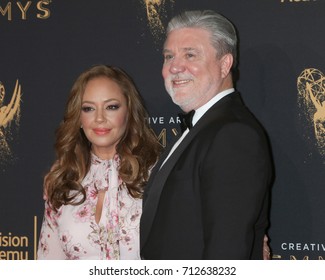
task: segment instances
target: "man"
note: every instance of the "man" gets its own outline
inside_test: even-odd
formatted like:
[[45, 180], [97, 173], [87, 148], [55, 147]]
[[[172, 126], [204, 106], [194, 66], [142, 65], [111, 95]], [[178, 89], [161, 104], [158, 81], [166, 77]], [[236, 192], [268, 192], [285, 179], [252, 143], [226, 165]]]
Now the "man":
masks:
[[166, 89], [174, 102], [186, 113], [195, 110], [190, 129], [188, 128], [170, 152], [166, 151], [153, 171], [144, 195], [144, 202], [140, 228], [140, 237], [141, 255], [143, 259], [263, 259], [263, 240], [268, 224], [268, 195], [272, 174], [271, 161], [266, 137], [262, 128], [242, 102], [239, 93], [234, 90], [232, 70], [236, 63], [237, 39], [235, 29], [227, 19], [212, 11], [188, 11], [170, 20], [167, 30], [167, 38], [164, 45], [164, 63], [162, 71]]

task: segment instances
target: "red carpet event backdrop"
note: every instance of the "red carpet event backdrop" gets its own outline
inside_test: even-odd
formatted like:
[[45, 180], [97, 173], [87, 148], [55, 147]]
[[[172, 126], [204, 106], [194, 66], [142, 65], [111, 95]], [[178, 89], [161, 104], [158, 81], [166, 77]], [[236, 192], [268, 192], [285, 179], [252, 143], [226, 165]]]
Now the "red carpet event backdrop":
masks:
[[161, 75], [162, 59], [161, 52], [166, 24], [173, 15], [185, 9], [213, 9], [228, 17], [238, 28], [240, 43], [239, 79], [236, 85], [247, 105], [265, 127], [272, 147], [276, 176], [272, 191], [271, 223], [269, 235], [273, 259], [284, 260], [323, 260], [325, 256], [325, 64], [325, 0], [118, 0], [72, 0], [16, 1], [0, 0], [0, 209], [0, 260], [35, 259], [38, 237], [43, 214], [42, 181], [54, 158], [54, 132], [62, 117], [67, 96], [74, 81], [81, 72], [95, 64], [107, 64], [121, 66], [133, 77], [144, 98], [151, 116], [149, 120], [162, 146], [166, 146], [180, 132], [177, 115], [179, 110], [172, 102], [165, 91]]

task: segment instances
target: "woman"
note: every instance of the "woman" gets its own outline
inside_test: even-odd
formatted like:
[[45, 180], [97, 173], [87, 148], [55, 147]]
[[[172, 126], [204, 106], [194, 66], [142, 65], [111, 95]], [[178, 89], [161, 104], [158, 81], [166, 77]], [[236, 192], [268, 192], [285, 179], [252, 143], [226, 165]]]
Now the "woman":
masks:
[[160, 151], [160, 146], [146, 120], [148, 116], [137, 90], [131, 78], [122, 70], [116, 67], [100, 65], [91, 68], [80, 75], [73, 86], [66, 107], [64, 118], [56, 133], [55, 149], [57, 158], [52, 168], [45, 178], [45, 212], [40, 237], [38, 251], [38, 259], [139, 259], [139, 222], [142, 206], [141, 198], [144, 186], [148, 179], [150, 170], [157, 161]]

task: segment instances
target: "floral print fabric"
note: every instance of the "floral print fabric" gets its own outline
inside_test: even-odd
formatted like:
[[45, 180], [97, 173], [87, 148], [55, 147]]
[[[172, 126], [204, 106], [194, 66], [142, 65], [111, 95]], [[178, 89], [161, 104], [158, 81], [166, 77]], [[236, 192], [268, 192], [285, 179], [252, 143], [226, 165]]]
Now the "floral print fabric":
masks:
[[[56, 212], [51, 209], [47, 201], [45, 203], [45, 211], [40, 236], [38, 251], [38, 259], [110, 259], [114, 260], [119, 259], [140, 259], [139, 252], [139, 225], [142, 207], [142, 203], [140, 199], [131, 198], [125, 185], [120, 179], [118, 175], [119, 158], [117, 155], [111, 160], [102, 160], [92, 154], [90, 170], [84, 179], [82, 184], [86, 191], [86, 201], [79, 206], [63, 205]], [[96, 208], [99, 191], [104, 191], [105, 194], [100, 219], [97, 224], [95, 218]]]

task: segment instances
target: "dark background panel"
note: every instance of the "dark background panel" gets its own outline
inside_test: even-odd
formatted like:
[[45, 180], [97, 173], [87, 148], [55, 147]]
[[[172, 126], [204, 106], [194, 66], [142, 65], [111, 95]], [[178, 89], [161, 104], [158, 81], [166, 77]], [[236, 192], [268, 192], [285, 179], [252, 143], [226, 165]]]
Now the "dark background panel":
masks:
[[[54, 158], [54, 132], [62, 117], [67, 96], [74, 81], [80, 73], [92, 65], [100, 63], [118, 65], [131, 74], [144, 98], [151, 117], [151, 123], [162, 144], [168, 144], [175, 136], [172, 132], [173, 127], [179, 131], [176, 117], [179, 110], [172, 102], [165, 91], [161, 75], [162, 57], [161, 52], [164, 39], [164, 28], [171, 17], [180, 11], [190, 9], [214, 9], [225, 15], [235, 24], [239, 33], [239, 78], [236, 85], [247, 105], [265, 127], [273, 152], [276, 175], [272, 193], [270, 240], [275, 259], [322, 259], [325, 255], [324, 225], [325, 215], [324, 206], [325, 156], [324, 147], [318, 147], [314, 132], [314, 128], [303, 105], [299, 103], [297, 80], [304, 70], [314, 68], [325, 74], [325, 40], [323, 34], [325, 23], [325, 2], [321, 0], [312, 1], [268, 0], [200, 0], [164, 0], [159, 4], [147, 6], [150, 1], [140, 0], [104, 1], [100, 0], [40, 1], [5, 1], [0, 1], [2, 11], [11, 3], [11, 18], [0, 12], [0, 80], [6, 88], [5, 100], [0, 106], [6, 106], [10, 101], [17, 78], [21, 85], [23, 94], [21, 103], [19, 124], [12, 122], [6, 127], [1, 127], [11, 151], [8, 155], [0, 144], [0, 259], [34, 258], [35, 245], [43, 213], [42, 184], [44, 175], [50, 167]], [[23, 18], [17, 2], [23, 5], [30, 4]], [[28, 246], [24, 242], [24, 238], [28, 238]], [[320, 91], [321, 95], [325, 96], [325, 91]], [[47, 13], [48, 17], [39, 19]]]

